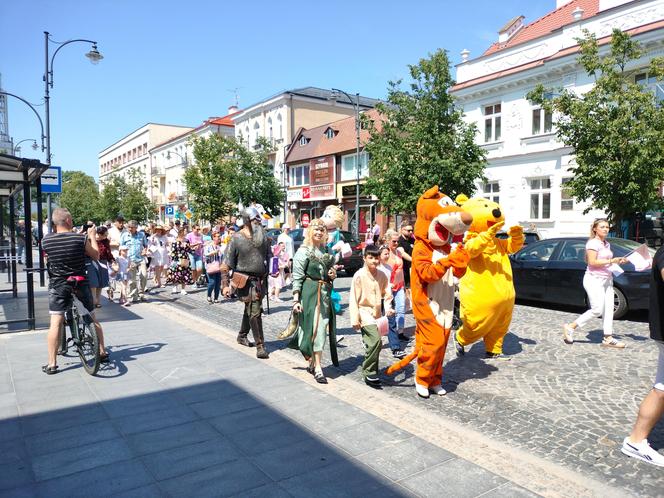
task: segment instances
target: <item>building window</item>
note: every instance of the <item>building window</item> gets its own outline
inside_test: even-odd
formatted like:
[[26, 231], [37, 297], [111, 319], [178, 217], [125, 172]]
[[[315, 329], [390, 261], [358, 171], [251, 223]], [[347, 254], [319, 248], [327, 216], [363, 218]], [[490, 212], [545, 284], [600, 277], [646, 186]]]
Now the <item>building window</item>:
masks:
[[656, 77], [644, 72], [635, 75], [635, 83], [640, 85], [649, 90], [652, 91], [660, 102], [664, 101], [664, 83], [658, 82]]
[[309, 184], [309, 165], [301, 165], [299, 166], [294, 166], [290, 168], [289, 178], [289, 182], [290, 186], [301, 186]]
[[497, 203], [501, 202], [500, 201], [500, 187], [498, 181], [492, 181], [490, 182], [483, 182], [481, 185], [482, 197]]
[[273, 130], [272, 121], [271, 117], [269, 118], [268, 119], [268, 123], [269, 139], [271, 143], [273, 140]]
[[573, 178], [568, 177], [562, 179], [561, 184], [561, 211], [569, 211], [573, 210], [574, 206], [574, 200], [572, 196], [569, 187], [565, 185]]
[[305, 136], [301, 136], [299, 140], [299, 145], [301, 146], [305, 146], [306, 144], [307, 146], [308, 140]]
[[283, 138], [283, 126], [281, 114], [278, 114], [277, 116], [278, 128], [278, 138], [281, 139]]
[[334, 138], [336, 134], [334, 130], [332, 128], [328, 128], [325, 133], [326, 138], [328, 139], [332, 139]]
[[501, 104], [494, 104], [492, 105], [484, 106], [484, 114], [485, 118], [484, 125], [484, 139], [485, 143], [495, 142], [501, 140]]
[[[341, 176], [340, 181], [348, 181], [357, 179], [356, 158], [356, 154], [351, 154], [342, 156]], [[360, 178], [364, 178], [369, 175], [368, 162], [368, 154], [365, 152], [361, 152], [360, 157]]]
[[549, 178], [532, 178], [528, 180], [530, 188], [530, 215], [531, 219], [549, 219], [550, 217], [551, 182]]
[[532, 135], [536, 135], [550, 133], [552, 130], [553, 121], [552, 117], [552, 113], [542, 108], [532, 109]]

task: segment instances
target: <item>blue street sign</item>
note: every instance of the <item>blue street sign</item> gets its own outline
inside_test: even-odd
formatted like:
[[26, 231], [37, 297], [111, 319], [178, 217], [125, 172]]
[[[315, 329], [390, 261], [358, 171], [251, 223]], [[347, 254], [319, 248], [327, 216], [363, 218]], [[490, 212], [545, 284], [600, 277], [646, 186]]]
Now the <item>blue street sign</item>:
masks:
[[170, 205], [166, 205], [168, 206], [165, 206], [165, 215], [169, 217], [170, 217], [174, 216], [175, 212], [174, 211], [174, 206]]
[[41, 175], [41, 183], [42, 193], [62, 193], [62, 182], [61, 167], [51, 166]]

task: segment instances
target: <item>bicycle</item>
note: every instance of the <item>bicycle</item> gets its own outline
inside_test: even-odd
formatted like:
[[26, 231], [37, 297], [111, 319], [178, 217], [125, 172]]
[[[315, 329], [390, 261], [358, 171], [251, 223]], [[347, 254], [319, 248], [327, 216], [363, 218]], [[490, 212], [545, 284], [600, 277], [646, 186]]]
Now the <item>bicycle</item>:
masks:
[[[75, 276], [67, 278], [67, 282], [73, 287], [73, 298], [71, 306], [65, 311], [64, 318], [65, 318], [63, 326], [60, 332], [60, 349], [57, 354], [65, 355], [68, 351], [70, 343], [75, 346], [83, 367], [88, 374], [95, 375], [99, 369], [101, 361], [99, 347], [99, 338], [90, 313], [76, 296], [76, 291], [80, 282], [84, 281], [85, 277]], [[71, 337], [67, 339], [66, 334], [67, 327], [70, 331]]]

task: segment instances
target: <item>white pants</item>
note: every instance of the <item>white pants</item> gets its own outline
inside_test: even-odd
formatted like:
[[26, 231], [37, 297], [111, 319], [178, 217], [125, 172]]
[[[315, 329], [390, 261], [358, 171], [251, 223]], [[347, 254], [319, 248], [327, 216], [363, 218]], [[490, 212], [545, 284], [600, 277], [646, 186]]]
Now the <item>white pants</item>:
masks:
[[613, 281], [611, 276], [607, 277], [597, 276], [586, 273], [583, 280], [583, 285], [588, 297], [590, 305], [590, 309], [577, 318], [576, 323], [578, 327], [582, 327], [593, 318], [603, 317], [603, 330], [604, 336], [611, 336], [613, 332], [613, 310], [614, 304]]

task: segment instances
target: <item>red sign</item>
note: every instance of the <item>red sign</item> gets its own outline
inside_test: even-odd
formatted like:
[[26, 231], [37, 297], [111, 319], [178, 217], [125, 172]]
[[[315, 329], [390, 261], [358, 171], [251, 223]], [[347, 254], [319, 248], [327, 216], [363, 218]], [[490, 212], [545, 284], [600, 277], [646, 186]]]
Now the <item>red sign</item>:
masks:
[[307, 228], [309, 226], [310, 220], [310, 215], [307, 213], [303, 213], [301, 216], [301, 224], [303, 228]]
[[311, 194], [310, 189], [310, 187], [302, 187], [302, 199], [310, 199]]

